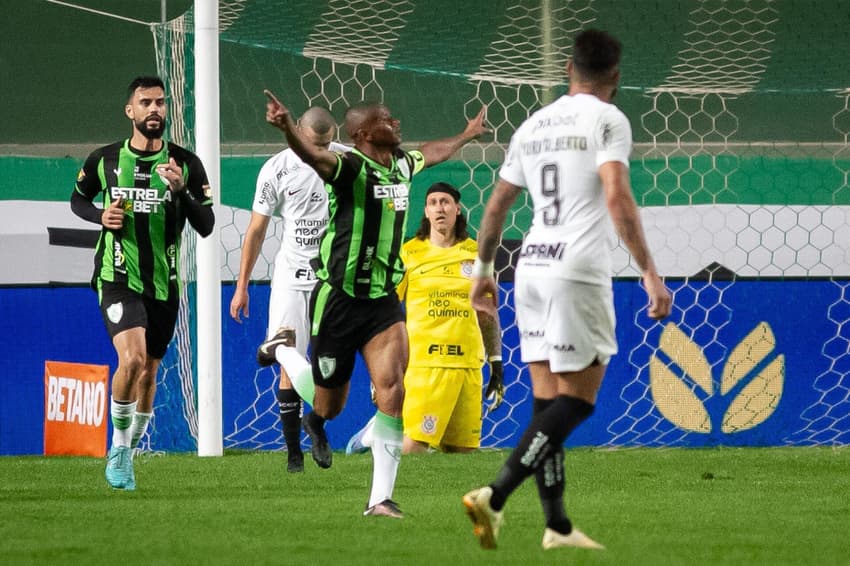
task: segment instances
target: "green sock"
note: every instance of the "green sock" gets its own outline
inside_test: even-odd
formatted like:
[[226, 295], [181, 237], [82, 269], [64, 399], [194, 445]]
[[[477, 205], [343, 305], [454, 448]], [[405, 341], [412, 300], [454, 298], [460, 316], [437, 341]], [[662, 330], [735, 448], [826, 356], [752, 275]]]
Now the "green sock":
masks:
[[113, 447], [129, 447], [131, 439], [130, 430], [137, 403], [126, 401], [117, 401], [112, 397], [110, 407], [110, 413], [113, 429], [112, 443]]

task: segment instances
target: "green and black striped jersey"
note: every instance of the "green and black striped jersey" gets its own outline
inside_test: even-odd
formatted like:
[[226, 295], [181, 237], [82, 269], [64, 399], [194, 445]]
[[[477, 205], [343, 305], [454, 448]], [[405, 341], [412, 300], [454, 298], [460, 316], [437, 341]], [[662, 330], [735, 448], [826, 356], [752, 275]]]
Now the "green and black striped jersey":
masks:
[[171, 143], [164, 144], [159, 152], [142, 152], [130, 147], [129, 139], [96, 149], [91, 153], [78, 174], [75, 191], [90, 201], [101, 204], [105, 208], [117, 199], [122, 199], [125, 213], [123, 227], [119, 230], [103, 229], [96, 245], [92, 286], [98, 290], [102, 281], [126, 285], [131, 290], [158, 300], [175, 300], [180, 284], [179, 267], [181, 235], [187, 219], [185, 202], [171, 191], [155, 170], [158, 165], [167, 164], [170, 156], [182, 168], [186, 187], [192, 198], [203, 206], [212, 207], [207, 176], [199, 158], [188, 150]]
[[403, 275], [404, 268], [399, 254], [405, 237], [410, 187], [413, 176], [424, 168], [425, 162], [421, 152], [397, 150], [389, 167], [377, 163], [356, 149], [350, 152], [338, 155], [338, 165], [333, 179], [328, 183], [329, 199], [329, 224], [321, 242], [316, 269], [317, 277], [354, 298], [378, 298], [394, 292]]

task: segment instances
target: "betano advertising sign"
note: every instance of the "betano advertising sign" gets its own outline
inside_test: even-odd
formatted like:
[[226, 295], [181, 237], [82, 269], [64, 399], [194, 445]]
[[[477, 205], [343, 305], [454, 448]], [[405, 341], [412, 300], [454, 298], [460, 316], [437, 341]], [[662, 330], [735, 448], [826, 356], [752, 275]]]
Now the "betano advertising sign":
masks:
[[106, 455], [106, 441], [108, 422], [107, 402], [109, 397], [108, 388], [109, 366], [47, 361], [45, 365], [45, 388], [44, 455], [85, 455], [101, 457]]

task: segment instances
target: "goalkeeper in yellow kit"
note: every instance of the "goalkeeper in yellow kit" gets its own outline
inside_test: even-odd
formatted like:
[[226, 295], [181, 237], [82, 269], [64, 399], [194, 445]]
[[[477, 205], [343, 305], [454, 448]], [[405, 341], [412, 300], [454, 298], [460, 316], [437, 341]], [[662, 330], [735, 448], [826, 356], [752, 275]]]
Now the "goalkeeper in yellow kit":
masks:
[[[468, 452], [480, 447], [482, 419], [482, 368], [485, 360], [490, 363], [490, 373], [486, 395], [492, 401], [488, 410], [493, 410], [501, 403], [504, 391], [501, 352], [501, 330], [497, 318], [474, 310], [470, 303], [471, 269], [477, 253], [477, 243], [468, 236], [466, 219], [461, 208], [459, 190], [446, 183], [434, 183], [427, 191], [423, 218], [415, 237], [403, 245], [401, 255], [406, 271], [397, 291], [405, 306], [410, 348], [409, 364], [404, 378], [405, 396], [403, 407], [403, 453], [420, 452], [433, 448], [448, 452]], [[371, 422], [351, 439], [345, 452], [356, 452], [369, 444]]]

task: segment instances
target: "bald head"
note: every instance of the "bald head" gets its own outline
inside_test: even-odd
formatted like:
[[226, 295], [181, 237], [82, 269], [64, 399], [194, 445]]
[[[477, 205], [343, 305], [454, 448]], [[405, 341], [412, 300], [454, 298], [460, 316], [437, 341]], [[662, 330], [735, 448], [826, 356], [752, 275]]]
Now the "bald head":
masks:
[[306, 110], [299, 120], [298, 125], [302, 128], [308, 128], [314, 131], [316, 134], [323, 135], [330, 133], [331, 138], [335, 134], [336, 124], [334, 119], [330, 112], [323, 107], [314, 106]]
[[305, 111], [298, 121], [298, 127], [303, 138], [311, 144], [324, 149], [328, 149], [329, 145], [336, 136], [336, 124], [333, 118], [329, 111], [323, 108], [314, 106]]

